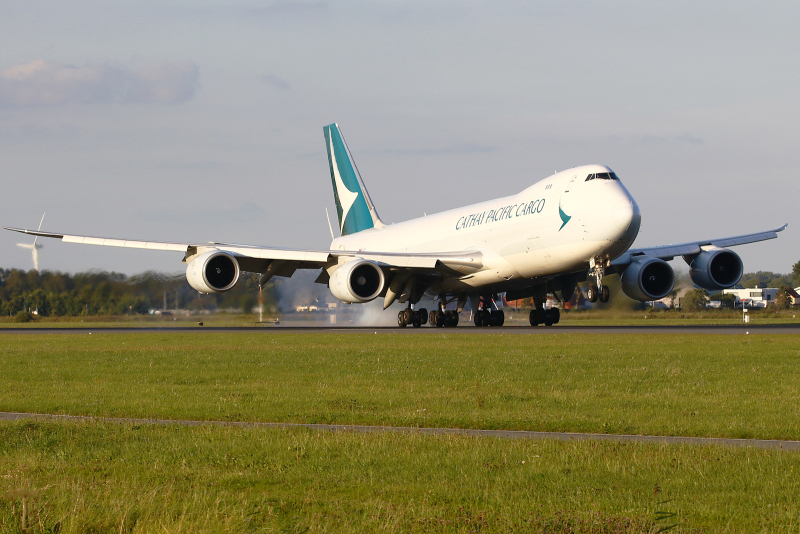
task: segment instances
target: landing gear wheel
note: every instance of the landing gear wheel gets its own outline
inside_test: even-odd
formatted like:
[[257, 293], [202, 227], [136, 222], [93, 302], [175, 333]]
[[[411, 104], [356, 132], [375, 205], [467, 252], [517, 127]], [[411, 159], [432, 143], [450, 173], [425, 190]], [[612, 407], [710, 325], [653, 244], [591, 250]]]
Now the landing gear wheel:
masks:
[[592, 286], [590, 286], [587, 291], [587, 297], [589, 301], [589, 302], [593, 303], [597, 302], [598, 298], [598, 291], [596, 287]]
[[405, 310], [400, 310], [398, 313], [398, 325], [400, 328], [404, 328], [407, 324], [405, 321]]
[[479, 310], [474, 313], [473, 318], [474, 326], [479, 327], [483, 326], [483, 315], [484, 311], [483, 310]]
[[428, 313], [426, 309], [422, 308], [416, 312], [420, 322], [422, 325], [427, 324], [428, 320]]
[[531, 326], [537, 327], [542, 321], [540, 310], [532, 309], [529, 315], [529, 319]]
[[456, 327], [459, 321], [459, 317], [458, 312], [454, 310], [451, 310], [446, 312], [445, 322], [445, 326], [450, 327]]
[[558, 323], [560, 319], [560, 310], [557, 308], [552, 308], [544, 311], [545, 319], [544, 323], [547, 326], [551, 326]]
[[504, 322], [504, 314], [503, 310], [498, 310], [493, 313], [492, 312], [493, 325], [499, 327], [503, 326]]
[[414, 314], [414, 318], [413, 319], [412, 324], [414, 328], [420, 328], [422, 325], [419, 314]]
[[436, 323], [435, 323], [437, 327], [444, 327], [448, 326], [447, 324], [447, 320], [448, 320], [445, 312], [443, 311], [439, 311], [438, 310], [436, 319]]
[[599, 300], [604, 303], [609, 301], [610, 295], [609, 289], [608, 286], [603, 285], [599, 296]]
[[407, 308], [402, 311], [403, 315], [403, 319], [404, 325], [407, 325], [412, 323], [414, 319], [414, 315], [413, 311], [409, 308]]

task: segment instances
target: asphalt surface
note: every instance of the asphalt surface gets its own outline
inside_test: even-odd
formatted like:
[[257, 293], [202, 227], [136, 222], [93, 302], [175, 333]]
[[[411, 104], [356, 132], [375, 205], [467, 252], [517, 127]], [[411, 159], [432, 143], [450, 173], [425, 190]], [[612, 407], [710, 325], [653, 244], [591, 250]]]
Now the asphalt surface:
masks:
[[0, 412], [0, 421], [35, 420], [46, 420], [82, 422], [89, 421], [143, 425], [141, 424], [200, 426], [199, 425], [262, 428], [303, 428], [319, 431], [363, 433], [391, 432], [398, 433], [413, 433], [431, 435], [461, 435], [477, 437], [491, 437], [507, 439], [547, 439], [563, 441], [589, 440], [619, 442], [638, 442], [672, 444], [691, 444], [785, 450], [800, 450], [800, 441], [747, 439], [662, 436], [549, 432], [494, 430], [444, 428], [394, 427], [375, 426], [319, 424], [239, 422], [121, 418], [113, 418], [5, 412]]
[[288, 333], [324, 333], [345, 334], [370, 333], [416, 335], [437, 334], [495, 334], [534, 335], [579, 333], [600, 334], [646, 334], [650, 333], [675, 334], [713, 334], [736, 335], [761, 334], [800, 334], [800, 323], [793, 324], [761, 325], [648, 325], [622, 326], [555, 326], [549, 327], [511, 326], [478, 328], [471, 326], [462, 326], [454, 328], [435, 328], [424, 326], [420, 328], [376, 327], [326, 327], [313, 326], [291, 327], [279, 326], [245, 327], [111, 327], [92, 328], [80, 327], [48, 328], [0, 328], [0, 334], [87, 334], [91, 332], [100, 333], [180, 333], [191, 332], [196, 333], [211, 332]]

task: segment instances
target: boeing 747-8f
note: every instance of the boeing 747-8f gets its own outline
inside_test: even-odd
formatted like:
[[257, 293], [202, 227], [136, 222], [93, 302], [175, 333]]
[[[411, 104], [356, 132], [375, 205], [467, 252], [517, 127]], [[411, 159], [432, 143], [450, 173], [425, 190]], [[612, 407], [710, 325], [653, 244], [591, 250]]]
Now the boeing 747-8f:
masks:
[[[552, 175], [514, 195], [390, 225], [382, 222], [336, 123], [324, 127], [340, 233], [327, 250], [299, 250], [221, 243], [175, 243], [104, 238], [10, 228], [6, 229], [44, 237], [60, 238], [63, 242], [183, 252], [189, 285], [201, 293], [226, 292], [236, 284], [242, 271], [260, 274], [261, 287], [274, 276], [289, 277], [298, 269], [320, 269], [316, 282], [327, 284], [334, 296], [346, 303], [364, 303], [383, 297], [384, 310], [396, 302], [406, 305], [398, 313], [398, 325], [457, 326], [459, 313], [470, 300], [476, 326], [501, 326], [505, 318], [497, 303], [497, 294], [505, 293], [507, 300], [533, 297], [534, 307], [529, 316], [531, 326], [559, 323], [559, 309], [545, 309], [546, 294], [559, 292], [563, 301], [572, 297], [578, 283], [591, 277], [588, 300], [606, 302], [610, 296], [602, 278], [608, 274], [619, 274], [623, 291], [634, 300], [653, 301], [669, 295], [676, 279], [668, 261], [680, 255], [688, 263], [693, 283], [708, 290], [733, 287], [744, 273], [741, 258], [727, 247], [775, 238], [788, 225], [772, 230], [745, 235], [648, 248], [630, 249], [638, 233], [641, 219], [639, 206], [611, 168], [600, 165], [580, 166]], [[426, 293], [438, 300], [437, 310], [413, 309]], [[455, 302], [457, 309], [447, 311], [447, 304]]]

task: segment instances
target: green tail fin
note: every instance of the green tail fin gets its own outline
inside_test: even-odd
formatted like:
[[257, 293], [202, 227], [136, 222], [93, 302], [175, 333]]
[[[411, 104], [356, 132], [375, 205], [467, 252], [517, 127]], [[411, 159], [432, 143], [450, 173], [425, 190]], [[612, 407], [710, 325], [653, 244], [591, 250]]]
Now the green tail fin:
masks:
[[325, 136], [335, 200], [341, 235], [349, 235], [378, 226], [383, 226], [365, 188], [359, 179], [356, 167], [348, 150], [337, 124], [336, 123], [323, 127]]

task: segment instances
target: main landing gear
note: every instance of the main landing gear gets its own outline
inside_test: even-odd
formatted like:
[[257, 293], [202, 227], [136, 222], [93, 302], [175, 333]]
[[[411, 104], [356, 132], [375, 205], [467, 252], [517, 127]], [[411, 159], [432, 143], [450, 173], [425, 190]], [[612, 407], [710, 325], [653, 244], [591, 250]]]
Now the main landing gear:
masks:
[[483, 297], [481, 297], [478, 305], [478, 309], [473, 313], [473, 322], [476, 327], [501, 326], [504, 324], [504, 313], [502, 309], [496, 308], [492, 309], [492, 305], [486, 302]]
[[432, 326], [440, 327], [454, 327], [458, 325], [459, 319], [458, 311], [441, 309], [431, 311], [429, 317], [429, 321]]
[[420, 327], [428, 322], [428, 313], [426, 309], [422, 308], [418, 310], [413, 310], [409, 307], [408, 307], [398, 312], [398, 326], [402, 328], [411, 325], [415, 328], [419, 328]]
[[428, 312], [424, 307], [417, 310], [412, 310], [410, 306], [405, 309], [398, 312], [398, 326], [402, 328], [411, 325], [416, 328], [428, 323], [432, 326], [439, 327], [457, 327], [459, 320], [459, 312], [455, 310], [445, 310], [446, 300], [441, 297], [438, 309]]
[[608, 286], [603, 285], [602, 280], [604, 275], [605, 265], [605, 261], [601, 256], [596, 256], [590, 259], [590, 268], [594, 273], [596, 280], [596, 286], [591, 286], [588, 288], [587, 295], [589, 302], [594, 303], [599, 299], [603, 303], [608, 302], [610, 297]]
[[445, 309], [448, 302], [445, 295], [440, 295], [439, 298], [438, 310], [432, 310], [429, 315], [429, 323], [437, 328], [446, 327], [457, 327], [459, 320], [459, 312], [456, 310], [447, 310]]
[[540, 284], [536, 289], [533, 295], [534, 306], [529, 315], [529, 321], [531, 325], [535, 327], [540, 325], [551, 326], [558, 323], [560, 319], [560, 310], [556, 308], [545, 309], [544, 306], [547, 296], [546, 286]]
[[543, 324], [546, 326], [551, 326], [558, 323], [560, 319], [560, 310], [557, 308], [551, 308], [549, 309], [532, 309], [529, 315], [529, 321], [532, 326], [537, 326]]

